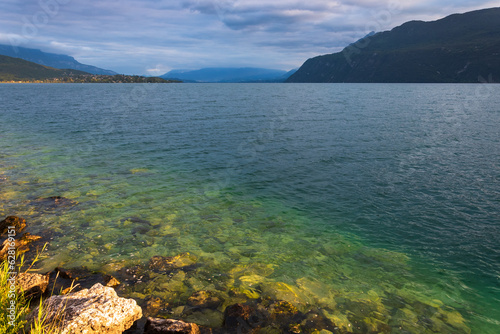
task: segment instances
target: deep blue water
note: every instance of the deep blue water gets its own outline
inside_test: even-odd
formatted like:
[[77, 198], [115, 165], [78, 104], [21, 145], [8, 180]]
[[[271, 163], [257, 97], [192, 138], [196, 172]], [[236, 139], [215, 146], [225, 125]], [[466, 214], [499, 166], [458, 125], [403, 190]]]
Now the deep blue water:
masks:
[[[189, 251], [211, 263], [210, 267], [220, 270], [233, 259], [237, 263], [272, 263], [274, 272], [269, 280], [298, 282], [299, 276], [317, 280], [330, 289], [363, 289], [380, 279], [404, 291], [415, 282], [414, 292], [431, 286], [428, 298], [440, 300], [462, 313], [473, 333], [498, 333], [500, 322], [500, 85], [354, 84], [286, 84], [50, 85], [0, 85], [0, 171], [4, 177], [1, 216], [18, 213], [44, 222], [45, 228], [64, 230], [65, 240], [51, 246], [51, 254], [64, 253], [69, 239], [81, 250], [96, 244], [95, 236], [80, 242], [78, 231], [85, 221], [117, 222], [123, 216], [141, 216], [164, 225], [165, 217], [173, 213], [168, 227], [177, 232], [176, 246], [163, 245], [166, 237], [156, 236], [155, 243], [173, 251]], [[36, 215], [28, 205], [31, 198], [60, 195], [83, 202], [97, 199], [101, 206], [60, 218]], [[113, 256], [126, 256], [130, 251], [102, 242], [105, 251], [88, 258], [103, 267]], [[405, 256], [405, 264], [376, 264], [367, 254], [384, 250], [389, 258]], [[354, 271], [358, 285], [342, 287], [327, 275]], [[337, 249], [343, 240], [347, 240], [364, 250], [354, 253]], [[387, 271], [395, 265], [394, 276], [370, 276], [378, 265]], [[133, 253], [144, 260], [157, 250]], [[236, 223], [216, 231], [228, 219]], [[49, 263], [68, 262], [56, 256]], [[116, 235], [122, 226], [108, 227]], [[342, 269], [334, 268], [336, 260], [344, 263]], [[227, 238], [219, 237], [223, 231], [231, 231]]]

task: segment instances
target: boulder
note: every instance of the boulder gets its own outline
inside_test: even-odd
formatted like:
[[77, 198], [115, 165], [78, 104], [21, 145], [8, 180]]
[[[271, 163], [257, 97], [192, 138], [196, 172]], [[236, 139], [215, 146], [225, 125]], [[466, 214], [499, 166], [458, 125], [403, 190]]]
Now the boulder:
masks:
[[13, 226], [15, 230], [16, 234], [17, 234], [23, 230], [26, 226], [26, 220], [22, 218], [15, 216], [8, 216], [8, 217], [0, 222], [0, 235], [5, 235], [8, 231], [8, 227]]
[[148, 318], [144, 330], [144, 334], [199, 334], [200, 332], [199, 326], [193, 323], [188, 323], [178, 320], [168, 319], [152, 318]]
[[17, 276], [16, 282], [19, 289], [24, 292], [24, 296], [27, 298], [33, 298], [40, 297], [46, 290], [49, 284], [49, 275], [44, 275], [33, 273], [22, 273]]
[[[114, 289], [109, 287], [105, 287], [98, 283], [91, 288], [82, 290], [77, 292], [62, 296], [53, 296], [43, 302], [42, 309], [45, 322], [53, 327], [53, 331], [62, 334], [99, 334], [120, 334], [124, 331], [132, 326], [134, 322], [142, 317], [142, 310], [133, 299], [127, 299], [118, 297]], [[30, 325], [37, 319], [39, 311], [39, 306], [28, 315], [25, 329], [29, 332]]]

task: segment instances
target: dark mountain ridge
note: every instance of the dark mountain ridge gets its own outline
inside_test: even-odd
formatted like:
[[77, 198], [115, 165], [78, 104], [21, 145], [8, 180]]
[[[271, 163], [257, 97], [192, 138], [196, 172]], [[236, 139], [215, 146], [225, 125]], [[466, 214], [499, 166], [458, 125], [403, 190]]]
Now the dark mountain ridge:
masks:
[[0, 55], [0, 81], [15, 81], [38, 80], [45, 80], [49, 79], [62, 78], [75, 75], [91, 75], [85, 72], [71, 69], [57, 69], [41, 65], [18, 58], [9, 57], [9, 56]]
[[471, 83], [478, 82], [480, 77], [490, 77], [494, 80], [500, 80], [500, 8], [492, 8], [460, 14], [454, 14], [439, 20], [430, 22], [410, 21], [389, 31], [374, 34], [348, 46], [341, 52], [308, 59], [297, 72], [289, 78], [286, 82], [386, 82]]

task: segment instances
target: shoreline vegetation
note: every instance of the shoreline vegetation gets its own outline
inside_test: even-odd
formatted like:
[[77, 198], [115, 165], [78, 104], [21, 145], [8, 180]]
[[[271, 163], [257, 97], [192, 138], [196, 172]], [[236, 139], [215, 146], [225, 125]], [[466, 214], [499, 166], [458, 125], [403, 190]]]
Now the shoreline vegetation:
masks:
[[182, 81], [174, 80], [168, 80], [158, 77], [148, 77], [132, 75], [91, 75], [93, 74], [85, 75], [81, 74], [79, 75], [72, 75], [58, 78], [36, 79], [24, 79], [0, 80], [0, 83], [182, 83]]

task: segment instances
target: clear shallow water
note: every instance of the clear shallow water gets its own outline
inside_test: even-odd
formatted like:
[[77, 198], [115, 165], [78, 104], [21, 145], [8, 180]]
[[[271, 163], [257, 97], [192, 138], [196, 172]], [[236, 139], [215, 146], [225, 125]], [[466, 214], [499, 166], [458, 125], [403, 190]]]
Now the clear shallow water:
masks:
[[[183, 304], [194, 291], [205, 289], [218, 294], [226, 305], [248, 298], [285, 299], [304, 311], [316, 306], [343, 330], [384, 332], [497, 333], [500, 326], [500, 180], [500, 85], [301, 85], [259, 84], [97, 85], [0, 85], [0, 216], [16, 214], [31, 220], [31, 234], [49, 230], [56, 235], [42, 264], [44, 268], [86, 266], [114, 274], [120, 267], [146, 263], [154, 255], [172, 256], [186, 251], [196, 258], [199, 269], [172, 277], [157, 276], [154, 281], [122, 292], [139, 299], [149, 295], [159, 296], [174, 306]], [[60, 195], [80, 202], [76, 207], [54, 211], [41, 208], [35, 199]], [[204, 321], [216, 323], [220, 313], [207, 316]]]

